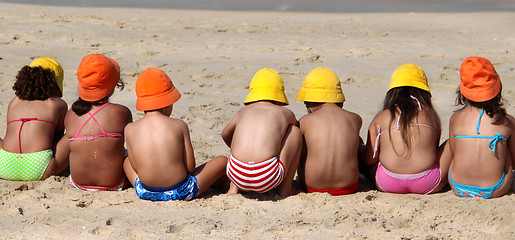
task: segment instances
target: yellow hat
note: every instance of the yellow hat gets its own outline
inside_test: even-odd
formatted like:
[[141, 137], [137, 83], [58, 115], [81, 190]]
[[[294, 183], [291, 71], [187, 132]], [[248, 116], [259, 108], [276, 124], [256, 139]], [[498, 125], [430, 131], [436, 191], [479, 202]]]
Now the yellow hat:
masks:
[[411, 63], [407, 63], [397, 68], [392, 75], [390, 85], [388, 91], [394, 88], [406, 86], [418, 88], [430, 92], [427, 82], [427, 78], [422, 68], [415, 64]]
[[256, 73], [250, 82], [249, 93], [247, 97], [244, 102], [246, 104], [252, 102], [263, 100], [270, 100], [279, 102], [283, 103], [287, 105], [289, 104], [284, 92], [284, 86], [283, 81], [281, 77], [278, 72], [270, 68], [263, 68]]
[[63, 91], [63, 79], [64, 73], [63, 69], [59, 63], [53, 59], [48, 57], [40, 57], [35, 60], [28, 66], [33, 67], [42, 67], [43, 69], [52, 70], [55, 75], [56, 81], [59, 88], [61, 92], [62, 95]]
[[345, 100], [345, 98], [341, 88], [341, 84], [339, 79], [336, 75], [331, 69], [324, 67], [319, 67], [312, 70], [306, 77], [298, 94], [296, 98], [301, 101], [310, 102], [320, 102], [339, 103], [343, 103]]

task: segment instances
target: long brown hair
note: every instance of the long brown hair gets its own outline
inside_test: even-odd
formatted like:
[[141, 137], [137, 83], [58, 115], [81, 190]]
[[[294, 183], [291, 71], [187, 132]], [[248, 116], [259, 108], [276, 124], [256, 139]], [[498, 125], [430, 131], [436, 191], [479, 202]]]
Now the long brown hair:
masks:
[[[411, 140], [411, 131], [410, 127], [419, 112], [419, 104], [411, 97], [415, 97], [419, 101], [421, 105], [424, 105], [434, 113], [440, 127], [440, 120], [431, 102], [431, 94], [424, 90], [413, 87], [406, 86], [394, 88], [387, 92], [384, 102], [383, 110], [389, 110], [391, 117], [389, 125], [390, 130], [393, 126], [395, 120], [396, 122], [395, 115], [398, 108], [403, 113], [399, 115], [399, 129], [403, 140], [408, 149], [408, 153], [411, 154], [411, 149], [412, 145]], [[389, 130], [389, 136], [391, 140], [391, 133]]]

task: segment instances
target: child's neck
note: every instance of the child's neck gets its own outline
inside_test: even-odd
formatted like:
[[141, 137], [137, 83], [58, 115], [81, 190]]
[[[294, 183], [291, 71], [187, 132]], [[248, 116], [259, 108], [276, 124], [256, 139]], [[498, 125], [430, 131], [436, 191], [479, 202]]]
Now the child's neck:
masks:
[[315, 106], [310, 106], [309, 108], [312, 113], [317, 111], [323, 108], [336, 107], [340, 108], [334, 103], [322, 103], [320, 104], [319, 104]]
[[[163, 116], [167, 116], [164, 111], [164, 109], [155, 109], [157, 110], [145, 111], [145, 116], [158, 116], [162, 115]], [[172, 114], [168, 115], [168, 118], [170, 115]]]
[[257, 104], [261, 105], [265, 104], [270, 105], [268, 104], [279, 106], [281, 106], [278, 102], [266, 100], [262, 100], [254, 103], [252, 104]]

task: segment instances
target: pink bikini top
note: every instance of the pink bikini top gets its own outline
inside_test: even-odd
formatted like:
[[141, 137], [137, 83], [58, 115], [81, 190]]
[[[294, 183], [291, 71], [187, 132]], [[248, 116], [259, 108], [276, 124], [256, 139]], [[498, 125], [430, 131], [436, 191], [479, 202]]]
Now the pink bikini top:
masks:
[[21, 133], [24, 123], [30, 121], [39, 121], [49, 123], [55, 126], [56, 124], [50, 121], [40, 119], [36, 118], [18, 118], [20, 119], [13, 120], [8, 122], [7, 124], [9, 124], [13, 122], [21, 122], [21, 124], [18, 135], [19, 141], [19, 150], [20, 154], [22, 153], [21, 142]]
[[[103, 137], [114, 137], [123, 138], [123, 134], [117, 133], [106, 133], [99, 123], [98, 122], [94, 117], [97, 113], [110, 103], [108, 102], [98, 108], [93, 114], [90, 112], [87, 113], [90, 115], [86, 121], [82, 124], [76, 134], [73, 138], [69, 138], [70, 141], [87, 141], [92, 140]], [[99, 135], [91, 136], [78, 136], [83, 127], [85, 126], [90, 119], [93, 119], [103, 134]]]
[[[377, 130], [379, 134], [378, 134], [376, 138], [375, 143], [373, 158], [375, 158], [379, 147], [379, 144], [380, 136], [386, 132], [390, 130], [394, 130], [395, 129], [399, 130], [400, 128], [399, 124], [400, 118], [400, 114], [402, 114], [402, 112], [401, 112], [398, 117], [396, 127], [393, 127], [389, 129], [386, 129], [381, 132], [381, 130], [380, 125], [377, 125]], [[432, 130], [436, 130], [433, 127], [425, 124], [410, 124], [410, 126], [419, 126], [431, 128]], [[416, 101], [417, 101], [418, 105], [420, 111], [422, 111], [421, 105], [419, 101], [416, 97], [410, 95], [410, 97]]]

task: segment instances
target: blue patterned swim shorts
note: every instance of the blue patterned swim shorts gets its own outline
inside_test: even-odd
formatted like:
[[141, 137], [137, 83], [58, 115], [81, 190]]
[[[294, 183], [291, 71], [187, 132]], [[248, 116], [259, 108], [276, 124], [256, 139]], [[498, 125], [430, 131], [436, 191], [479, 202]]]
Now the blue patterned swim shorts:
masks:
[[195, 176], [188, 174], [186, 178], [181, 182], [173, 186], [167, 187], [151, 187], [144, 185], [137, 177], [135, 183], [135, 189], [136, 195], [142, 199], [146, 200], [157, 201], [182, 200], [192, 200], [198, 196], [199, 190], [198, 182]]

